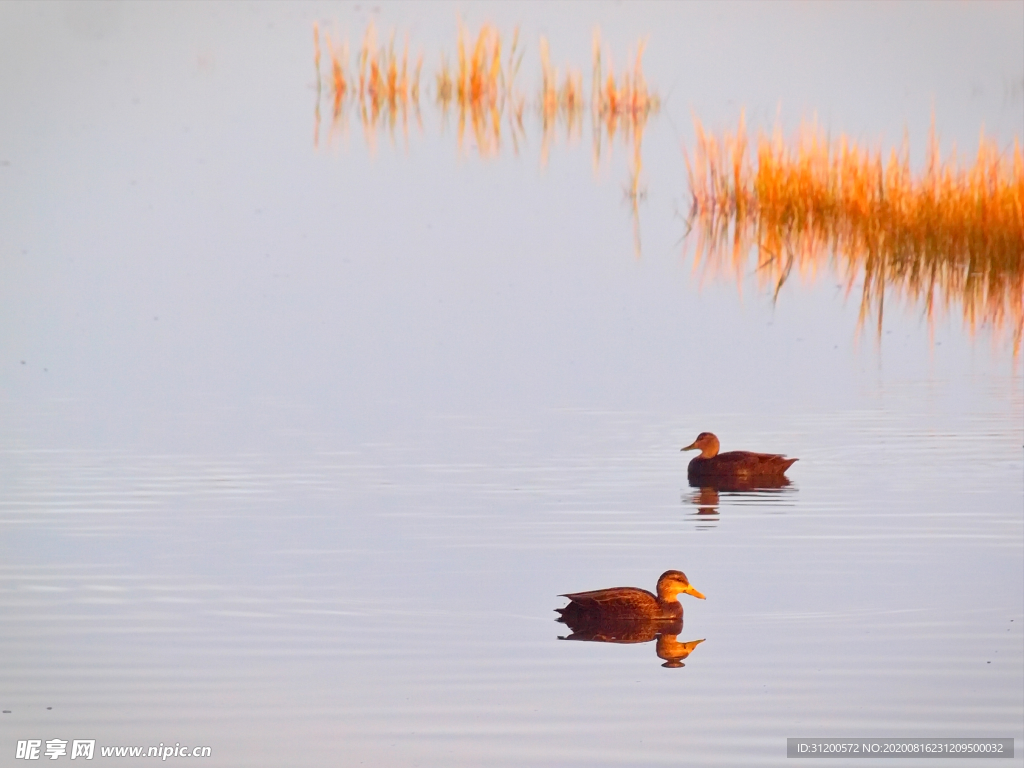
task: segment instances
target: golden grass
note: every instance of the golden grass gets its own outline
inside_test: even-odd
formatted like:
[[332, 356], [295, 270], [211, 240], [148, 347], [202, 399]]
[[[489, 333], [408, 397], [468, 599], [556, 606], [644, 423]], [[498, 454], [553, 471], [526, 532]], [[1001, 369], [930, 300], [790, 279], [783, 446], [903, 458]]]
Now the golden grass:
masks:
[[513, 85], [522, 57], [518, 42], [519, 34], [518, 28], [514, 31], [507, 59], [502, 61], [502, 37], [496, 28], [488, 24], [482, 26], [474, 41], [460, 22], [457, 43], [457, 67], [453, 73], [449, 71], [446, 58], [442, 57], [442, 68], [437, 77], [438, 89], [437, 102], [446, 113], [449, 104], [454, 103], [458, 112], [458, 146], [463, 148], [468, 124], [471, 129], [479, 153], [483, 156], [493, 155], [500, 151], [503, 115], [507, 115], [509, 129], [516, 146], [522, 122], [522, 107], [515, 108]]
[[319, 39], [320, 38], [319, 25], [314, 22], [313, 29], [314, 53], [314, 62], [316, 73], [316, 94], [314, 131], [313, 140], [315, 149], [318, 145], [319, 141], [321, 116], [320, 107], [322, 88], [320, 69], [321, 53]]
[[604, 119], [641, 121], [660, 108], [660, 101], [657, 95], [649, 90], [643, 73], [642, 60], [646, 42], [642, 40], [638, 45], [633, 68], [623, 70], [617, 82], [613, 67], [609, 61], [607, 72], [604, 68], [601, 42], [599, 30], [595, 30], [593, 45], [593, 81], [592, 96], [594, 113]]
[[[358, 114], [368, 142], [373, 146], [376, 132], [385, 127], [391, 131], [392, 137], [400, 119], [406, 137], [408, 132], [408, 110], [413, 109], [419, 121], [418, 103], [422, 60], [422, 54], [411, 71], [407, 41], [400, 54], [396, 51], [394, 31], [387, 45], [378, 45], [375, 26], [371, 21], [366, 30], [353, 67], [350, 63], [347, 43], [336, 46], [329, 33], [323, 31], [323, 37], [330, 61], [326, 80], [332, 103], [332, 128], [345, 128], [346, 110], [350, 105]], [[319, 25], [314, 24], [314, 63], [316, 68], [318, 97], [314, 145], [318, 144], [320, 112], [319, 105], [322, 79], [320, 62], [321, 54]]]
[[944, 161], [933, 127], [922, 172], [915, 174], [910, 166], [908, 140], [884, 157], [881, 150], [869, 150], [843, 136], [830, 141], [815, 123], [803, 125], [789, 144], [777, 128], [771, 136], [759, 133], [752, 151], [742, 116], [736, 132], [713, 136], [695, 119], [696, 141], [692, 157], [685, 155], [692, 198], [690, 225], [699, 233], [694, 262], [713, 269], [730, 268], [741, 279], [753, 247], [761, 286], [772, 285], [776, 295], [793, 271], [809, 277], [828, 264], [844, 279], [847, 294], [861, 281], [860, 325], [873, 314], [880, 334], [886, 291], [909, 303], [922, 304], [931, 328], [938, 309], [947, 314], [957, 304], [972, 335], [983, 326], [1011, 337], [1014, 359], [1019, 355], [1024, 329], [1024, 162], [1019, 141], [1006, 153], [982, 134], [974, 162], [964, 166], [953, 151]]
[[[635, 251], [638, 257], [641, 251], [639, 220], [639, 203], [643, 196], [640, 185], [642, 166], [642, 142], [647, 120], [660, 109], [660, 98], [647, 87], [642, 66], [642, 58], [646, 43], [642, 41], [638, 44], [633, 69], [624, 69], [617, 82], [610, 55], [603, 54], [599, 28], [595, 29], [593, 40], [593, 68], [591, 98], [591, 109], [593, 120], [593, 159], [595, 168], [599, 167], [602, 151], [602, 138], [607, 137], [609, 145], [619, 133], [624, 141], [630, 144], [632, 149], [629, 160], [629, 182], [626, 188], [626, 198], [630, 204], [633, 222]], [[608, 62], [606, 70], [604, 63], [606, 58]]]
[[[524, 54], [517, 27], [507, 45], [496, 27], [484, 23], [474, 35], [459, 23], [454, 62], [442, 52], [439, 67], [433, 76], [435, 102], [445, 121], [453, 108], [457, 114], [459, 148], [471, 134], [481, 156], [498, 152], [506, 129], [515, 149], [525, 135], [524, 116], [528, 99], [515, 85]], [[602, 63], [611, 57], [602, 52], [599, 33], [595, 32], [594, 53], [594, 77], [589, 100], [584, 90], [582, 73], [570, 67], [564, 75], [551, 65], [547, 40], [540, 38], [541, 82], [536, 111], [541, 121], [543, 164], [557, 125], [565, 125], [567, 140], [580, 139], [588, 100], [593, 120], [595, 165], [601, 157], [603, 143], [619, 135], [638, 152], [646, 118], [658, 109], [658, 96], [648, 89], [642, 70], [643, 43], [638, 45], [634, 66], [618, 74]], [[373, 133], [386, 126], [391, 128], [411, 110], [419, 117], [420, 86], [422, 55], [413, 69], [409, 64], [408, 43], [398, 54], [393, 32], [387, 45], [378, 45], [375, 27], [371, 21], [357, 50], [355, 64], [349, 63], [348, 45], [336, 46], [329, 33], [314, 25], [314, 64], [317, 75], [317, 137], [319, 133], [320, 94], [324, 84], [332, 102], [333, 125], [344, 129], [346, 109], [352, 108], [357, 113], [370, 143]], [[326, 76], [321, 75], [321, 36], [329, 58]]]
[[[633, 66], [616, 73], [600, 43], [600, 33], [595, 31], [592, 87], [588, 100], [580, 71], [568, 67], [564, 75], [551, 65], [547, 39], [540, 38], [541, 84], [535, 107], [542, 131], [541, 164], [545, 165], [558, 126], [564, 126], [567, 141], [580, 140], [589, 102], [595, 171], [599, 166], [602, 155], [618, 136], [629, 148], [630, 179], [625, 192], [633, 213], [635, 242], [639, 254], [639, 213], [642, 139], [647, 119], [659, 109], [659, 97], [648, 88], [642, 69], [643, 41], [637, 47]], [[454, 62], [442, 52], [439, 68], [434, 75], [435, 103], [442, 116], [442, 125], [447, 125], [451, 111], [456, 114], [458, 147], [462, 150], [470, 136], [480, 156], [496, 156], [507, 136], [516, 152], [526, 135], [524, 116], [528, 99], [515, 85], [524, 54], [517, 27], [507, 45], [496, 27], [484, 23], [474, 36], [460, 22]], [[331, 133], [346, 132], [349, 109], [357, 114], [367, 142], [373, 149], [378, 132], [389, 129], [393, 142], [398, 121], [408, 142], [408, 113], [414, 113], [422, 131], [419, 103], [422, 55], [410, 72], [408, 42], [398, 54], [393, 31], [387, 45], [378, 45], [372, 21], [365, 32], [353, 66], [349, 62], [348, 45], [336, 46], [327, 31], [322, 34], [330, 61], [326, 77], [321, 75], [321, 29], [314, 24], [314, 63], [317, 74], [317, 103], [315, 112], [314, 147], [319, 145], [321, 92], [325, 89], [331, 100]]]
[[542, 36], [540, 40], [540, 48], [542, 79], [538, 108], [542, 124], [542, 134], [541, 165], [546, 164], [550, 147], [559, 121], [565, 125], [567, 140], [580, 139], [582, 128], [582, 117], [585, 99], [583, 95], [582, 74], [575, 70], [570, 70], [562, 77], [557, 69], [551, 65], [547, 39]]

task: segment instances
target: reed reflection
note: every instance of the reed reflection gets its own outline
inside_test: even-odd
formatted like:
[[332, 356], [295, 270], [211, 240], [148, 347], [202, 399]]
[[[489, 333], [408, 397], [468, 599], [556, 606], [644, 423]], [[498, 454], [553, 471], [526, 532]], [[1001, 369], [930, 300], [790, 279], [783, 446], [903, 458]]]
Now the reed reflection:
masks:
[[[632, 64], [617, 75], [597, 29], [594, 34], [592, 79], [589, 100], [585, 94], [582, 72], [569, 66], [564, 72], [552, 65], [548, 41], [540, 37], [541, 80], [539, 91], [531, 98], [517, 86], [517, 77], [525, 52], [516, 28], [507, 49], [498, 28], [484, 23], [475, 38], [459, 24], [454, 65], [444, 52], [434, 78], [434, 102], [443, 132], [454, 116], [459, 151], [472, 144], [481, 157], [496, 157], [506, 141], [517, 155], [527, 133], [525, 114], [533, 113], [541, 125], [541, 167], [546, 165], [552, 147], [563, 131], [567, 145], [581, 141], [589, 104], [593, 162], [596, 173], [618, 138], [628, 148], [629, 180], [625, 191], [633, 221], [635, 249], [640, 252], [639, 205], [644, 196], [641, 181], [643, 136], [648, 119], [660, 110], [660, 97], [647, 86], [642, 67], [644, 45], [639, 43]], [[409, 143], [410, 116], [414, 117], [419, 133], [424, 131], [420, 105], [423, 54], [411, 65], [408, 40], [399, 53], [393, 31], [387, 45], [378, 45], [375, 28], [370, 22], [352, 65], [347, 44], [336, 45], [329, 33], [314, 25], [314, 64], [316, 72], [316, 102], [314, 112], [314, 148], [321, 144], [322, 101], [328, 104], [331, 117], [326, 142], [331, 144], [337, 134], [347, 134], [350, 112], [358, 116], [368, 146], [375, 151], [378, 134], [387, 133], [395, 145], [399, 128], [405, 144]], [[326, 74], [322, 72], [322, 39], [330, 60]]]
[[567, 636], [559, 636], [559, 640], [567, 640], [627, 644], [635, 644], [656, 641], [655, 650], [658, 657], [664, 661], [662, 667], [677, 668], [685, 666], [683, 662], [704, 639], [688, 641], [678, 641], [683, 627], [683, 617], [672, 619], [633, 620], [610, 617], [593, 619], [580, 617], [570, 618], [563, 616], [557, 620], [566, 624], [572, 632]]
[[485, 23], [474, 42], [470, 41], [464, 27], [459, 24], [457, 69], [450, 70], [446, 56], [442, 55], [441, 68], [436, 77], [437, 86], [436, 101], [447, 123], [449, 108], [454, 107], [457, 114], [457, 133], [459, 149], [464, 148], [467, 124], [471, 127], [474, 141], [480, 155], [485, 157], [497, 154], [501, 146], [503, 116], [517, 155], [520, 141], [524, 133], [522, 121], [524, 99], [515, 89], [515, 78], [522, 60], [522, 53], [519, 49], [519, 30], [515, 29], [507, 59], [502, 61], [502, 39], [497, 29]]
[[947, 313], [957, 304], [970, 333], [987, 326], [996, 338], [1006, 333], [1011, 338], [1014, 359], [1019, 355], [1024, 327], [1024, 160], [1018, 140], [1006, 153], [982, 133], [974, 165], [961, 165], [954, 153], [943, 161], [933, 127], [923, 171], [916, 176], [910, 167], [908, 139], [885, 159], [880, 150], [869, 151], [844, 136], [831, 141], [815, 124], [803, 125], [792, 142], [787, 144], [778, 128], [771, 137], [759, 133], [753, 152], [742, 115], [737, 130], [715, 137], [695, 121], [696, 139], [693, 154], [686, 157], [692, 200], [688, 231], [696, 231], [695, 265], [708, 271], [731, 273], [741, 282], [748, 270], [752, 252], [760, 285], [772, 289], [776, 297], [794, 271], [808, 280], [829, 265], [845, 283], [846, 295], [862, 282], [859, 325], [874, 315], [880, 336], [886, 292], [910, 304], [921, 304], [932, 328], [937, 309]]
[[[331, 61], [327, 82], [332, 116], [330, 138], [338, 131], [347, 132], [347, 109], [350, 105], [357, 112], [368, 145], [374, 150], [377, 133], [387, 130], [394, 144], [396, 127], [401, 123], [403, 136], [408, 140], [408, 118], [411, 111], [422, 131], [422, 122], [419, 110], [419, 84], [423, 61], [422, 53], [410, 72], [408, 40], [400, 55], [396, 52], [394, 32], [387, 46], [378, 45], [375, 26], [371, 22], [366, 29], [355, 66], [350, 66], [347, 41], [337, 47], [327, 31], [322, 34]], [[314, 24], [314, 60], [317, 76], [317, 101], [315, 114], [314, 147], [319, 146], [321, 112], [320, 104], [324, 90], [320, 64], [321, 54], [319, 25]]]

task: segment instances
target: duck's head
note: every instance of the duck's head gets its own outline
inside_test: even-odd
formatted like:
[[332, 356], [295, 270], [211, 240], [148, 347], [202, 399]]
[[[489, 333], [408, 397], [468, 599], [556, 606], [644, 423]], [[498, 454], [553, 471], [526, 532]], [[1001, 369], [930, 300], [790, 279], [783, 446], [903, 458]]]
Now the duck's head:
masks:
[[707, 432], [702, 432], [697, 437], [695, 441], [688, 446], [681, 449], [683, 451], [697, 449], [701, 451], [700, 458], [710, 458], [715, 456], [719, 453], [720, 445], [719, 440], [713, 433]]
[[705, 599], [704, 595], [691, 586], [685, 574], [680, 571], [674, 570], [669, 570], [662, 574], [659, 579], [657, 585], [657, 589], [658, 597], [663, 600], [671, 600], [676, 598], [678, 594], [685, 593], [701, 599]]

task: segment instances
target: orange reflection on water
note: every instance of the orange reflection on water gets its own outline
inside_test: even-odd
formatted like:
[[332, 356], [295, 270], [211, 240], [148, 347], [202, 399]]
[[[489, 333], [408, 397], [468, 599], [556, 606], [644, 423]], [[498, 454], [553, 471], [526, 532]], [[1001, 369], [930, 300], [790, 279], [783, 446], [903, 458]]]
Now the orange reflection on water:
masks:
[[[526, 136], [524, 115], [532, 102], [541, 127], [541, 166], [545, 165], [560, 126], [564, 126], [567, 143], [581, 140], [589, 101], [595, 171], [617, 137], [629, 148], [629, 182], [625, 191], [633, 215], [635, 247], [639, 255], [639, 203], [641, 199], [642, 141], [647, 120], [660, 109], [659, 97], [648, 88], [642, 67], [643, 43], [638, 44], [632, 66], [617, 74], [610, 64], [610, 55], [602, 50], [599, 31], [595, 31], [593, 53], [593, 77], [588, 101], [580, 71], [568, 67], [564, 75], [552, 66], [547, 39], [540, 39], [541, 83], [538, 96], [530, 101], [515, 83], [524, 55], [516, 28], [506, 52], [500, 32], [492, 25], [484, 24], [474, 38], [460, 23], [455, 66], [443, 52], [434, 79], [434, 102], [445, 126], [455, 112], [458, 148], [462, 150], [471, 139], [481, 157], [496, 156], [506, 136], [516, 153]], [[355, 66], [350, 65], [347, 45], [336, 46], [328, 33], [323, 31], [323, 42], [331, 61], [326, 76], [321, 73], [321, 30], [314, 24], [314, 64], [317, 72], [314, 146], [320, 146], [321, 101], [325, 92], [332, 112], [328, 144], [337, 132], [346, 133], [349, 109], [356, 112], [368, 144], [373, 149], [379, 132], [388, 130], [394, 143], [398, 126], [408, 143], [410, 113], [416, 116], [418, 127], [423, 130], [419, 104], [422, 55], [411, 69], [407, 42], [399, 55], [393, 31], [388, 46], [378, 46], [374, 24], [369, 24], [357, 53]]]
[[593, 154], [595, 169], [599, 166], [602, 150], [602, 138], [606, 135], [609, 145], [619, 133], [624, 142], [631, 145], [629, 183], [626, 189], [626, 196], [630, 204], [634, 230], [634, 243], [636, 254], [640, 255], [639, 203], [643, 196], [640, 185], [642, 165], [642, 139], [648, 118], [660, 109], [660, 98], [649, 90], [642, 70], [642, 58], [645, 45], [643, 41], [638, 45], [633, 68], [624, 70], [617, 85], [613, 67], [608, 56], [608, 69], [604, 71], [599, 30], [595, 29], [593, 47], [593, 74], [592, 111], [594, 120], [593, 137]]
[[[400, 54], [396, 52], [394, 32], [387, 45], [378, 45], [375, 28], [372, 21], [366, 29], [354, 68], [350, 65], [347, 42], [337, 47], [328, 32], [322, 34], [331, 61], [327, 82], [330, 95], [332, 117], [330, 139], [338, 131], [347, 132], [347, 110], [350, 106], [357, 111], [367, 142], [373, 150], [378, 131], [387, 129], [394, 141], [397, 124], [401, 123], [403, 136], [408, 139], [408, 118], [410, 109], [419, 121], [419, 83], [423, 60], [422, 54], [410, 72], [408, 41]], [[317, 74], [317, 102], [315, 115], [314, 146], [318, 146], [320, 130], [320, 105], [322, 89], [320, 33], [318, 24], [314, 24], [314, 62]]]
[[541, 36], [540, 47], [542, 70], [542, 82], [539, 109], [542, 122], [542, 136], [541, 161], [542, 166], [546, 164], [550, 148], [554, 138], [557, 124], [565, 124], [566, 140], [570, 142], [580, 139], [582, 132], [582, 120], [584, 101], [582, 75], [578, 70], [569, 69], [563, 78], [550, 62], [549, 49], [547, 39]]
[[778, 292], [793, 272], [812, 279], [823, 266], [831, 266], [844, 280], [847, 294], [862, 280], [859, 325], [875, 314], [880, 335], [886, 291], [907, 302], [922, 303], [932, 328], [937, 307], [947, 313], [958, 303], [972, 336], [980, 326], [1011, 337], [1014, 357], [1019, 354], [1024, 328], [1024, 160], [1018, 140], [1008, 153], [982, 134], [974, 164], [962, 166], [954, 153], [943, 161], [933, 128], [923, 172], [915, 176], [910, 167], [908, 141], [884, 158], [880, 150], [866, 150], [844, 136], [830, 141], [816, 124], [803, 124], [792, 143], [787, 143], [777, 128], [771, 137], [759, 133], [752, 153], [742, 115], [736, 132], [713, 136], [695, 120], [696, 142], [692, 156], [686, 156], [692, 200], [689, 225], [698, 232], [694, 264], [710, 270], [730, 272], [741, 282], [753, 249], [760, 284]]
[[454, 73], [449, 73], [446, 59], [442, 56], [442, 66], [437, 78], [438, 85], [437, 102], [446, 117], [449, 107], [453, 105], [457, 111], [459, 148], [463, 149], [468, 123], [480, 156], [493, 156], [500, 150], [502, 117], [506, 115], [514, 145], [518, 150], [518, 140], [522, 132], [523, 101], [515, 95], [514, 82], [522, 57], [518, 47], [519, 28], [514, 32], [507, 60], [503, 62], [501, 36], [497, 29], [490, 25], [484, 24], [472, 44], [464, 27], [460, 24], [457, 44], [458, 66]]
[[[458, 32], [456, 66], [452, 66], [444, 53], [434, 78], [436, 103], [443, 113], [454, 107], [460, 111], [460, 148], [466, 136], [465, 125], [471, 126], [481, 154], [491, 154], [500, 144], [502, 118], [507, 118], [521, 136], [527, 99], [514, 84], [524, 55], [516, 28], [504, 59], [502, 38], [496, 27], [484, 23], [474, 39], [460, 23]], [[377, 46], [375, 28], [372, 21], [365, 32], [354, 69], [348, 63], [348, 45], [336, 46], [328, 32], [322, 33], [331, 60], [326, 82], [331, 96], [333, 120], [341, 119], [350, 99], [357, 105], [368, 128], [377, 127], [381, 114], [392, 119], [400, 109], [419, 109], [419, 87], [423, 56], [410, 73], [407, 42], [400, 56], [396, 53], [394, 31], [388, 46]], [[638, 45], [633, 66], [616, 75], [614, 68], [603, 63], [611, 57], [602, 49], [598, 30], [594, 35], [592, 88], [590, 102], [594, 128], [594, 160], [599, 163], [604, 145], [619, 135], [634, 148], [639, 147], [646, 119], [660, 108], [659, 97], [648, 88], [642, 69], [643, 41]], [[580, 71], [570, 68], [563, 77], [551, 64], [547, 39], [541, 36], [540, 47], [542, 81], [536, 105], [547, 145], [557, 124], [565, 125], [568, 138], [579, 138], [587, 100]], [[319, 24], [314, 24], [314, 64], [317, 74], [317, 120], [323, 81]]]
[[408, 112], [410, 105], [418, 111], [418, 93], [422, 59], [421, 55], [411, 76], [409, 70], [408, 41], [404, 46], [400, 60], [395, 50], [395, 35], [393, 31], [388, 46], [377, 46], [373, 23], [368, 26], [358, 57], [358, 102], [361, 122], [367, 142], [373, 147], [374, 138], [379, 127], [387, 126], [393, 138], [397, 120], [402, 120], [403, 135], [408, 136]]

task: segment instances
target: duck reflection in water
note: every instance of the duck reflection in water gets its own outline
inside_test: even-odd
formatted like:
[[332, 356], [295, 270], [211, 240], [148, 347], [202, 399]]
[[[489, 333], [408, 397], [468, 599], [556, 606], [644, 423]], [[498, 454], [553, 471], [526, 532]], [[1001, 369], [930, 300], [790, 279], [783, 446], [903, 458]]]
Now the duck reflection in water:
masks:
[[683, 628], [683, 618], [642, 620], [626, 620], [619, 618], [597, 619], [582, 619], [570, 620], [563, 617], [557, 620], [564, 623], [572, 630], [572, 634], [565, 636], [559, 636], [559, 640], [570, 640], [628, 644], [638, 644], [656, 640], [656, 655], [666, 662], [661, 665], [668, 668], [679, 668], [684, 666], [683, 661], [704, 639], [682, 642], [677, 639]]
[[718, 507], [720, 503], [720, 498], [718, 489], [714, 487], [700, 487], [692, 496], [691, 501], [697, 508], [697, 515], [712, 515], [716, 516], [719, 514]]
[[687, 475], [690, 485], [694, 487], [710, 487], [723, 491], [745, 491], [766, 488], [780, 488], [791, 484], [784, 472], [799, 459], [777, 455], [744, 451], [732, 451], [719, 454], [720, 442], [712, 432], [701, 432], [693, 443], [680, 450], [684, 451], [696, 449], [702, 452], [689, 462]]
[[723, 494], [737, 499], [762, 500], [777, 499], [783, 494], [796, 490], [787, 477], [780, 478], [759, 479], [746, 482], [712, 483], [706, 480], [699, 485], [690, 485], [695, 489], [689, 497], [683, 496], [683, 502], [688, 502], [697, 508], [696, 516], [718, 516]]
[[632, 644], [657, 640], [656, 651], [667, 667], [682, 667], [682, 662], [702, 640], [680, 642], [677, 638], [682, 629], [683, 610], [677, 596], [683, 592], [703, 600], [705, 596], [690, 585], [685, 575], [681, 571], [669, 570], [658, 579], [657, 596], [646, 590], [630, 587], [621, 587], [561, 595], [571, 600], [567, 607], [555, 610], [561, 615], [558, 621], [564, 623], [572, 630], [572, 634], [559, 639]]

